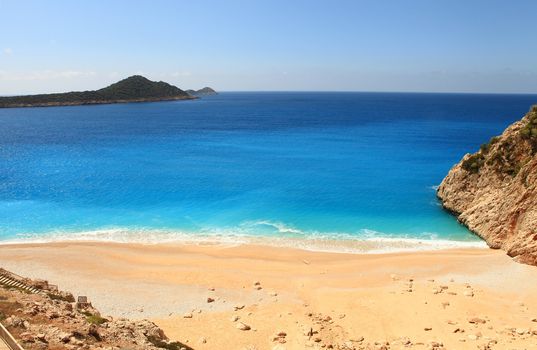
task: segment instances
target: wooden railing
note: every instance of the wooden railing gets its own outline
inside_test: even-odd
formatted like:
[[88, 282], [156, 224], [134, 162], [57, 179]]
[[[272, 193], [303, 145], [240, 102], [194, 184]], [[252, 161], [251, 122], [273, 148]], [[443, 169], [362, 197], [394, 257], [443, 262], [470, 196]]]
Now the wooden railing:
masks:
[[9, 331], [0, 323], [0, 338], [6, 343], [7, 347], [11, 350], [24, 350], [13, 337]]

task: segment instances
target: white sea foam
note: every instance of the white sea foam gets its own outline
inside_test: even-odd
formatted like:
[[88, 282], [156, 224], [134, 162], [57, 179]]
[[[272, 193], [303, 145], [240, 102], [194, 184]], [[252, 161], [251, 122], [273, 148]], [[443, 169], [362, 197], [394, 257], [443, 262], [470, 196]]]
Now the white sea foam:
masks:
[[[342, 233], [332, 233], [306, 232], [281, 224], [270, 222], [259, 221], [254, 224], [250, 223], [243, 225], [237, 229], [208, 229], [201, 232], [185, 232], [176, 230], [116, 228], [73, 232], [55, 231], [46, 233], [18, 235], [16, 238], [0, 241], [0, 244], [12, 244], [66, 242], [98, 242], [160, 244], [172, 243], [201, 245], [212, 244], [219, 244], [229, 246], [248, 244], [263, 245], [278, 247], [296, 248], [306, 250], [339, 253], [370, 254], [435, 250], [461, 248], [487, 248], [486, 242], [480, 241], [463, 241], [439, 239], [435, 233], [422, 233], [423, 238], [407, 237], [392, 237], [377, 231], [365, 229], [356, 234]], [[272, 235], [251, 234], [251, 229], [257, 225], [266, 225], [274, 228], [278, 234]]]

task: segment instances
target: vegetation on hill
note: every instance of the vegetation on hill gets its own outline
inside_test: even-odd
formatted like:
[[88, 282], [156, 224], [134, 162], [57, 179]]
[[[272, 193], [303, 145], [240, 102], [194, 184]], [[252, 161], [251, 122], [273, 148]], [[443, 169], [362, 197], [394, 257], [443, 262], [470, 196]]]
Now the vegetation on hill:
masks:
[[186, 90], [187, 93], [193, 96], [198, 96], [196, 97], [203, 96], [214, 95], [218, 94], [215, 90], [209, 87], [205, 87], [203, 88], [198, 90], [194, 90], [190, 89], [191, 90]]
[[530, 109], [526, 116], [521, 122], [521, 126], [517, 132], [513, 133], [508, 137], [493, 137], [488, 143], [481, 145], [480, 150], [476, 153], [469, 156], [463, 160], [461, 165], [463, 169], [473, 174], [478, 173], [485, 165], [489, 166], [498, 173], [512, 176], [516, 176], [522, 167], [534, 156], [537, 151], [537, 104]]
[[158, 101], [163, 100], [190, 99], [194, 97], [177, 87], [161, 81], [157, 82], [151, 81], [143, 76], [135, 75], [120, 81], [102, 89], [91, 91], [74, 92], [6, 97], [0, 97], [0, 107], [21, 107], [46, 106], [93, 104], [128, 102]]

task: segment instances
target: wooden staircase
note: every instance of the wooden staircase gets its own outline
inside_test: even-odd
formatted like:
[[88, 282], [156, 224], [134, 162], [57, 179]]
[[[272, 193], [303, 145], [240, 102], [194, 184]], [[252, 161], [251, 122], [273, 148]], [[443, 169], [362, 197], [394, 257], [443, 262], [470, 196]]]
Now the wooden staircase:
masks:
[[45, 292], [32, 286], [27, 285], [21, 277], [15, 275], [4, 270], [0, 270], [0, 285], [3, 285], [9, 288], [9, 287], [18, 288], [28, 293], [38, 294], [42, 294]]

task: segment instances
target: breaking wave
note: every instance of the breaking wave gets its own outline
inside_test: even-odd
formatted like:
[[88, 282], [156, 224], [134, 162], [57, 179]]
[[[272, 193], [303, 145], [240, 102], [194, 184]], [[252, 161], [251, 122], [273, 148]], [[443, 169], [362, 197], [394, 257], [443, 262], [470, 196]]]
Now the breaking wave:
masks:
[[462, 248], [487, 248], [486, 242], [479, 240], [473, 240], [463, 241], [459, 240], [439, 239], [436, 233], [423, 232], [419, 237], [394, 236], [373, 230], [363, 229], [355, 233], [313, 232], [305, 232], [282, 223], [267, 221], [253, 221], [242, 223], [239, 227], [223, 229], [211, 228], [195, 232], [191, 232], [168, 229], [125, 228], [112, 228], [82, 231], [53, 231], [44, 233], [20, 234], [13, 238], [0, 241], [0, 244], [17, 244], [67, 242], [99, 242], [122, 243], [151, 244], [165, 244], [224, 245], [228, 246], [245, 245], [264, 245], [278, 247], [294, 248], [313, 251], [340, 253], [371, 254], [436, 250]]

